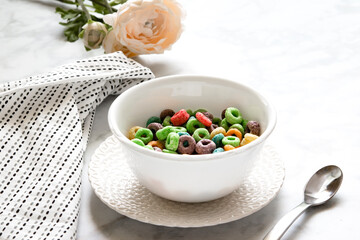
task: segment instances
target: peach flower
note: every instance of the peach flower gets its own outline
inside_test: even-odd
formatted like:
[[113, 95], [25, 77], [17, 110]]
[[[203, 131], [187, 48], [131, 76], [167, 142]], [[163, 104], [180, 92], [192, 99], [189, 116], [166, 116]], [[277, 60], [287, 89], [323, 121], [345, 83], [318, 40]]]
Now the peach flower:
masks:
[[122, 51], [126, 56], [131, 58], [132, 57], [136, 56], [137, 54], [130, 52], [128, 48], [120, 44], [120, 42], [116, 40], [115, 33], [114, 31], [110, 31], [106, 36], [103, 42], [103, 46], [105, 53], [110, 53], [120, 51]]
[[118, 12], [113, 14], [105, 15], [103, 19], [105, 23], [111, 25], [114, 29], [105, 37], [103, 44], [106, 53], [110, 53], [116, 51], [123, 51], [126, 56], [131, 57], [142, 54], [162, 53], [172, 45], [180, 36], [182, 32], [182, 26], [181, 22], [183, 14], [179, 5], [175, 0], [129, 0], [119, 8]]

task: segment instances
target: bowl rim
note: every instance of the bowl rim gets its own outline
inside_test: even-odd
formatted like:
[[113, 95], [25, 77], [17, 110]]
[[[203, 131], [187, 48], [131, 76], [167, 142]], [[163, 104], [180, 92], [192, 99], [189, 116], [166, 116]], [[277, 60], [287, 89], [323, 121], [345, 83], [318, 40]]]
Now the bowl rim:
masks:
[[[121, 94], [112, 102], [108, 112], [108, 122], [110, 130], [116, 138], [128, 147], [137, 152], [139, 152], [145, 155], [168, 161], [176, 161], [187, 162], [217, 160], [240, 154], [253, 148], [263, 143], [273, 131], [276, 125], [277, 117], [276, 111], [273, 105], [268, 101], [266, 97], [251, 87], [240, 82], [224, 78], [212, 76], [192, 74], [179, 74], [177, 75], [172, 75], [155, 78], [132, 87]], [[133, 143], [116, 127], [115, 114], [115, 108], [127, 95], [131, 95], [140, 88], [145, 88], [149, 85], [156, 84], [160, 82], [170, 80], [175, 78], [203, 78], [222, 81], [238, 85], [256, 95], [266, 103], [269, 114], [269, 121], [266, 130], [260, 135], [258, 139], [242, 147], [229, 151], [222, 152], [214, 154], [193, 155], [173, 154], [165, 154], [161, 152], [153, 151], [148, 151], [150, 150]]]

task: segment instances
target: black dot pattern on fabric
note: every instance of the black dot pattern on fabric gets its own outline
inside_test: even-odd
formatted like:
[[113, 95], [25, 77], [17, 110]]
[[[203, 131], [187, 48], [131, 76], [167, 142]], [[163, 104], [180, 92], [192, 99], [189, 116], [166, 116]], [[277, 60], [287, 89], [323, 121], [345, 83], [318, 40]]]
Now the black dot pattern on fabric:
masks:
[[0, 239], [76, 239], [77, 218], [79, 213], [82, 159], [93, 121], [96, 107], [110, 94], [118, 94], [135, 85], [154, 77], [151, 71], [120, 53], [115, 53], [78, 61], [76, 63], [62, 66], [51, 72], [0, 85]]

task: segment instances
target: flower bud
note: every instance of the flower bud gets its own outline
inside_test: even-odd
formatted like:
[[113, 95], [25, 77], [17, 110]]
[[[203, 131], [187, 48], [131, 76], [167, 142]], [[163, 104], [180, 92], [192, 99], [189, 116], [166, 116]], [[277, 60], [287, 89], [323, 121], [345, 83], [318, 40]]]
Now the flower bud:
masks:
[[107, 30], [104, 24], [97, 22], [90, 21], [82, 27], [83, 29], [79, 36], [82, 38], [86, 49], [96, 49], [100, 47], [107, 33]]

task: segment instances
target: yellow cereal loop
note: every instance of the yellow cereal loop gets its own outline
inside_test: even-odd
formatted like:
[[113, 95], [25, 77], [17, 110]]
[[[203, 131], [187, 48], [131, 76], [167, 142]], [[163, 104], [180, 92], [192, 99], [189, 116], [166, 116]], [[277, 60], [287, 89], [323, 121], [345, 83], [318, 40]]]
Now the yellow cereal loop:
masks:
[[258, 137], [259, 136], [250, 133], [246, 133], [244, 136], [243, 140], [241, 141], [240, 146], [243, 146], [257, 139]]
[[141, 128], [143, 128], [139, 126], [135, 126], [133, 127], [129, 130], [128, 135], [130, 137], [127, 137], [131, 140], [135, 138], [135, 135], [137, 131]]
[[217, 127], [219, 128], [215, 128], [210, 134], [210, 139], [211, 139], [216, 135], [220, 133], [222, 133], [225, 137], [226, 133], [226, 130], [222, 127]]

